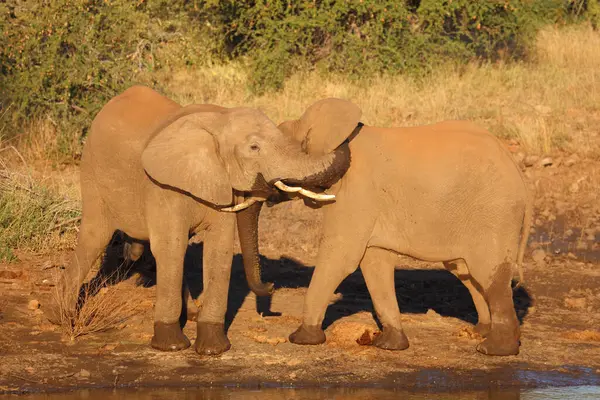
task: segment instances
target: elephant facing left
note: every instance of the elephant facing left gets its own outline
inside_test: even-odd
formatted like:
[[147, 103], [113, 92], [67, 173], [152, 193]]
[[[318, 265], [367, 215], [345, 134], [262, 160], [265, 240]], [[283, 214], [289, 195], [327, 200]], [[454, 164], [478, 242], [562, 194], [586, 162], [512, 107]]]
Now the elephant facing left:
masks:
[[[48, 310], [48, 318], [56, 323], [63, 314], [72, 315], [76, 312], [79, 289], [93, 264], [101, 254], [116, 230], [120, 230], [132, 238], [149, 241], [157, 266], [157, 286], [152, 347], [164, 351], [181, 350], [191, 346], [179, 324], [182, 302], [183, 262], [190, 234], [204, 232], [203, 301], [197, 319], [196, 351], [201, 354], [218, 354], [231, 348], [224, 330], [236, 221], [249, 287], [260, 296], [272, 292], [272, 285], [261, 282], [256, 236], [259, 213], [263, 202], [288, 180], [299, 186], [310, 186], [341, 177], [349, 166], [349, 152], [342, 148], [316, 157], [303, 153], [294, 141], [283, 133], [260, 111], [248, 108], [226, 108], [210, 104], [182, 106], [147, 87], [134, 86], [109, 101], [94, 119], [84, 147], [80, 166], [82, 203], [82, 217], [77, 246], [70, 262], [57, 284], [62, 303], [68, 305], [66, 310], [55, 305]], [[332, 196], [301, 190], [304, 194], [320, 200], [328, 200]]]

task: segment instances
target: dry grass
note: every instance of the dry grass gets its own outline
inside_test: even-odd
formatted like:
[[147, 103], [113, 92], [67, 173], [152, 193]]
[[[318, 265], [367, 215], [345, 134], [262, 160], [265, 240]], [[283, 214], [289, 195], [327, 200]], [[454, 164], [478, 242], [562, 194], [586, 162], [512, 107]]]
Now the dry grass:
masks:
[[71, 247], [75, 240], [76, 225], [80, 211], [79, 203], [71, 198], [66, 197], [49, 188], [22, 169], [10, 168], [0, 159], [0, 260], [10, 260], [14, 259], [13, 249], [18, 248], [24, 250], [38, 251], [53, 250]]
[[129, 287], [125, 284], [111, 285], [112, 282], [118, 282], [122, 280], [118, 275], [123, 273], [120, 269], [110, 275], [85, 285], [80, 297], [82, 306], [77, 313], [73, 313], [72, 306], [64, 295], [57, 288], [53, 293], [54, 301], [58, 308], [60, 320], [60, 326], [64, 335], [72, 341], [82, 336], [123, 327], [127, 321], [141, 312], [140, 305], [145, 297], [142, 290]]
[[318, 99], [331, 96], [346, 98], [362, 107], [364, 123], [382, 126], [420, 125], [447, 119], [469, 119], [479, 122], [501, 137], [517, 139], [529, 152], [540, 154], [550, 153], [558, 149], [578, 152], [585, 155], [600, 155], [598, 131], [600, 118], [600, 34], [586, 25], [561, 29], [549, 28], [541, 31], [538, 38], [535, 57], [537, 61], [528, 64], [468, 66], [464, 68], [444, 67], [425, 80], [417, 81], [405, 76], [379, 77], [366, 82], [357, 83], [340, 76], [323, 76], [316, 72], [298, 74], [290, 79], [282, 92], [255, 98], [243, 90], [247, 78], [242, 66], [233, 64], [180, 72], [159, 78], [167, 83], [170, 96], [183, 103], [214, 103], [228, 106], [245, 105], [260, 108], [276, 122], [299, 117], [307, 106]]

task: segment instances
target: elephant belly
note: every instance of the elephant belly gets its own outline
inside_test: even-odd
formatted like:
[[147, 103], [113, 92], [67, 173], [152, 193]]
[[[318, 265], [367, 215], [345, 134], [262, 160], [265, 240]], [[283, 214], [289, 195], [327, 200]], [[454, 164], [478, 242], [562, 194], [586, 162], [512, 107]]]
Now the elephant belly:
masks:
[[464, 245], [461, 240], [460, 229], [452, 236], [443, 233], [447, 228], [442, 228], [445, 224], [432, 221], [420, 221], [418, 226], [407, 226], [407, 221], [402, 222], [393, 217], [391, 218], [379, 218], [374, 228], [373, 233], [369, 242], [369, 246], [384, 248], [399, 254], [410, 256], [423, 261], [438, 262], [451, 260], [463, 257], [463, 251]]

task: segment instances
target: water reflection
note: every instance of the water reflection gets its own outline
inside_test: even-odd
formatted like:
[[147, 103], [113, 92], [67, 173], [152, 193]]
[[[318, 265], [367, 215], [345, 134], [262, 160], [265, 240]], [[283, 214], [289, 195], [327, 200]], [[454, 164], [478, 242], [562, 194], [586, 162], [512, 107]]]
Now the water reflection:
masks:
[[437, 399], [451, 400], [455, 399], [468, 400], [530, 400], [575, 398], [579, 400], [588, 400], [600, 398], [600, 386], [578, 386], [574, 387], [557, 387], [538, 389], [491, 389], [487, 391], [467, 392], [444, 392], [436, 393], [426, 392], [418, 393], [399, 390], [371, 388], [317, 388], [287, 389], [206, 388], [130, 389], [106, 390], [92, 389], [66, 393], [57, 393], [26, 395], [19, 398], [31, 400], [102, 400], [106, 399], [157, 400], [175, 399], [180, 400], [296, 400], [379, 400], [404, 399], [408, 400]]

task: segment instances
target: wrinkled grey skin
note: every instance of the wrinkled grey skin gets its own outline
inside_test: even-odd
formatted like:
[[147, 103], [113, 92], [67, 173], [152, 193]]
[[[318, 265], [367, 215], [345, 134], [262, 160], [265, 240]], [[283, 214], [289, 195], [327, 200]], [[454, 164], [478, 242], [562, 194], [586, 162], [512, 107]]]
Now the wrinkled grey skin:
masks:
[[[67, 314], [75, 313], [78, 290], [90, 269], [109, 241], [115, 230], [120, 230], [132, 238], [149, 241], [157, 263], [157, 295], [152, 346], [161, 350], [181, 350], [191, 345], [178, 324], [182, 302], [183, 261], [190, 234], [204, 232], [203, 304], [197, 319], [198, 333], [194, 349], [201, 354], [218, 354], [231, 347], [223, 329], [227, 300], [236, 222], [237, 217], [249, 286], [259, 294], [268, 294], [273, 286], [261, 283], [255, 237], [260, 203], [236, 214], [219, 210], [247, 196], [267, 196], [275, 191], [270, 185], [274, 180], [290, 178], [300, 182], [315, 179], [341, 163], [336, 153], [315, 157], [302, 153], [294, 141], [284, 134], [263, 114], [257, 110], [246, 108], [227, 109], [212, 105], [192, 105], [183, 107], [147, 87], [135, 86], [109, 101], [94, 119], [83, 152], [81, 164], [82, 218], [77, 247], [69, 265], [59, 282], [59, 292], [67, 305]], [[60, 314], [56, 307], [49, 310], [49, 320], [58, 321]]]
[[[521, 267], [530, 227], [532, 202], [521, 172], [499, 140], [482, 128], [466, 121], [447, 121], [432, 125], [407, 128], [380, 128], [364, 126], [350, 142], [351, 164], [345, 175], [328, 192], [336, 195], [336, 202], [324, 206], [322, 235], [315, 270], [306, 295], [302, 326], [289, 337], [291, 342], [299, 344], [317, 344], [326, 341], [321, 324], [331, 297], [342, 280], [360, 266], [384, 331], [373, 342], [380, 348], [398, 350], [407, 348], [409, 344], [402, 328], [394, 283], [394, 270], [398, 253], [433, 262], [441, 262], [464, 283], [472, 295], [479, 317], [476, 329], [486, 338], [476, 347], [480, 352], [490, 355], [513, 355], [519, 352], [519, 326], [512, 300], [511, 280], [514, 266]], [[303, 149], [314, 156], [328, 154], [349, 136], [359, 121], [361, 110], [352, 103], [337, 99], [326, 99], [312, 105], [300, 119], [279, 124], [279, 128], [298, 141]]]

